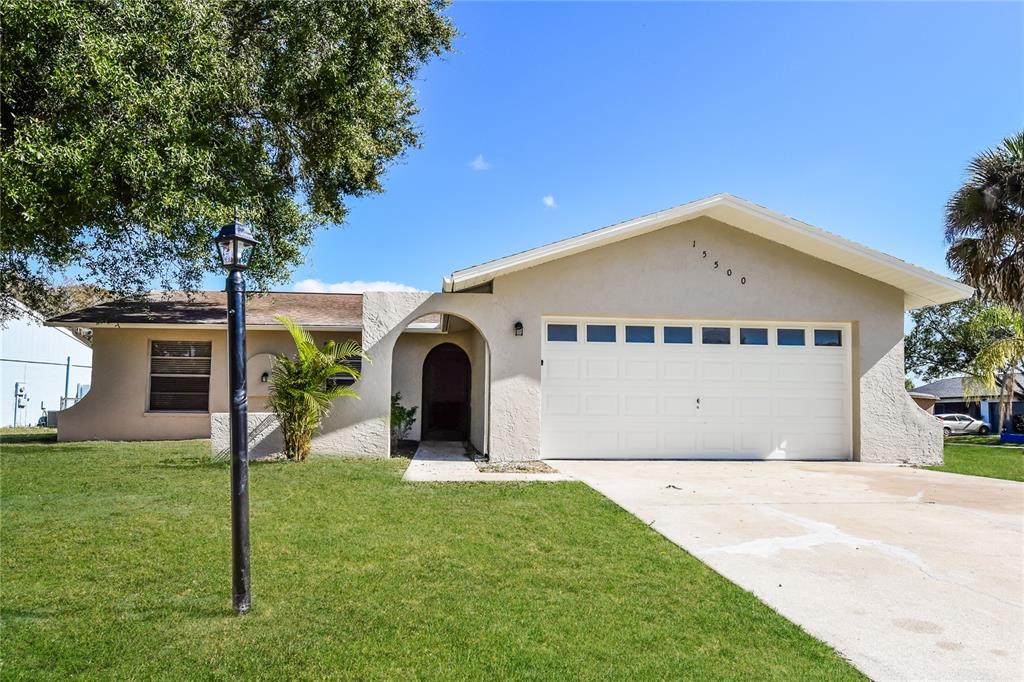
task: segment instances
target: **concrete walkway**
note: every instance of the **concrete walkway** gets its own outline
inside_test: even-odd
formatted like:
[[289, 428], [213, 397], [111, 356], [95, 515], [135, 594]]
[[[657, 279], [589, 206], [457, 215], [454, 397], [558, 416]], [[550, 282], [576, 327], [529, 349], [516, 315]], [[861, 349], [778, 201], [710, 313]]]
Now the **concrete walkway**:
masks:
[[558, 473], [487, 473], [479, 471], [476, 464], [465, 455], [465, 448], [461, 442], [426, 441], [421, 443], [404, 475], [402, 480], [420, 482], [496, 482], [519, 481], [553, 482], [573, 480], [569, 477]]
[[582, 480], [815, 636], [830, 644], [873, 680], [1019, 680], [1024, 678], [1024, 534], [1024, 483], [864, 463], [554, 461], [561, 471]]

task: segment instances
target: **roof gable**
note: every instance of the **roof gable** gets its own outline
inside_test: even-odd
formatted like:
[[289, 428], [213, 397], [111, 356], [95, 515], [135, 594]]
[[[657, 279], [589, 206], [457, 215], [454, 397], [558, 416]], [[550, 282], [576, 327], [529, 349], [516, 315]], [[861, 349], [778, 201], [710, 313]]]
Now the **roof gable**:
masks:
[[443, 280], [443, 292], [457, 292], [485, 284], [497, 277], [678, 224], [701, 216], [705, 216], [887, 284], [903, 291], [905, 310], [964, 299], [974, 293], [972, 288], [938, 274], [728, 194], [721, 194], [617, 224], [455, 272]]

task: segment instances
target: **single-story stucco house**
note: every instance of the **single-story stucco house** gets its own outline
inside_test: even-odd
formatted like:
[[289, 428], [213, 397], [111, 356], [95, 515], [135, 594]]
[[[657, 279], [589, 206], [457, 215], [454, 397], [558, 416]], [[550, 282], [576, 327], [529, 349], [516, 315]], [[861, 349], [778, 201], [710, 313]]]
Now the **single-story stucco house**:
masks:
[[[906, 310], [967, 298], [973, 290], [947, 278], [724, 193], [455, 272], [443, 279], [441, 292], [340, 294], [269, 293], [251, 296], [247, 305], [250, 413], [262, 411], [273, 354], [293, 352], [289, 337], [273, 322], [273, 314], [288, 314], [321, 340], [357, 338], [369, 354], [357, 389], [362, 399], [339, 401], [313, 445], [318, 452], [371, 456], [388, 456], [390, 395], [398, 392], [421, 412], [411, 438], [464, 439], [495, 461], [572, 458], [828, 459], [914, 463], [942, 461], [942, 437], [938, 421], [917, 407], [904, 388], [903, 329]], [[49, 325], [93, 327], [93, 386], [86, 398], [60, 415], [60, 440], [208, 438], [228, 408], [224, 293], [207, 291], [191, 300], [184, 297], [102, 305], [54, 318]]]

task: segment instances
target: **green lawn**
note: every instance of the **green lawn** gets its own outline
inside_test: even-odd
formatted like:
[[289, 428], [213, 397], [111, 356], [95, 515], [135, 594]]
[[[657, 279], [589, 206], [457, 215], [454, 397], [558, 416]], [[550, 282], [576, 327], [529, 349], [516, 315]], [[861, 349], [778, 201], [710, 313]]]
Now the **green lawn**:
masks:
[[1019, 481], [1024, 481], [1024, 448], [1012, 447], [996, 447], [981, 445], [964, 444], [957, 439], [971, 437], [953, 437], [946, 439], [944, 451], [944, 464], [941, 466], [925, 467], [931, 470]]
[[2, 675], [4, 679], [62, 679], [76, 674], [90, 679], [282, 679], [335, 677], [357, 679], [668, 679], [859, 679], [859, 673], [830, 649], [582, 484], [405, 484], [399, 479], [407, 461], [341, 461], [315, 457], [305, 464], [253, 464], [251, 476], [254, 612], [239, 618], [230, 611], [228, 495], [228, 468], [201, 461], [207, 442], [56, 444], [36, 432], [2, 435]]
[[989, 445], [1001, 445], [1000, 436], [992, 434], [989, 435], [963, 435], [949, 436], [945, 437], [945, 444], [952, 444]]

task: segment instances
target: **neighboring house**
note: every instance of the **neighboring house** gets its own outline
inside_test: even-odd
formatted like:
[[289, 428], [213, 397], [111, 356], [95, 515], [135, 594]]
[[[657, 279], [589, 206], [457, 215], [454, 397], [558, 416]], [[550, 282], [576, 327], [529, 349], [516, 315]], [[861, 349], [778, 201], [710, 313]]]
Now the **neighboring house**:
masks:
[[[966, 414], [989, 423], [992, 427], [993, 432], [998, 433], [1002, 430], [999, 423], [999, 390], [987, 393], [969, 401], [965, 398], [963, 385], [964, 377], [953, 377], [935, 381], [916, 388], [913, 391], [933, 394], [937, 399], [931, 412], [936, 415], [949, 414]], [[1015, 378], [1017, 388], [1011, 405], [1012, 409], [1008, 416], [1024, 414], [1024, 374], [1018, 374]]]
[[0, 334], [0, 426], [33, 426], [49, 411], [56, 411], [72, 403], [89, 389], [91, 373], [92, 350], [88, 344], [69, 329], [46, 326], [44, 317], [18, 302], [14, 305], [20, 312], [18, 316], [6, 322]]
[[[369, 354], [358, 389], [362, 400], [340, 400], [313, 444], [316, 452], [387, 456], [390, 395], [400, 390], [407, 404], [421, 407], [413, 439], [465, 439], [497, 461], [564, 458], [848, 459], [891, 462], [941, 462], [942, 438], [938, 422], [917, 407], [904, 389], [903, 324], [905, 310], [967, 298], [973, 291], [965, 285], [729, 195], [718, 195], [452, 273], [437, 293], [376, 292], [361, 295], [274, 293], [248, 299], [249, 386], [252, 411], [263, 409], [271, 353], [292, 352], [287, 335], [275, 328], [271, 315], [283, 312], [313, 331], [317, 340], [357, 338]], [[207, 292], [194, 301], [109, 304], [54, 318], [49, 324], [93, 327], [96, 370], [93, 391], [61, 418], [61, 440], [185, 438], [209, 436], [210, 415], [228, 411], [224, 294]], [[411, 327], [426, 315], [444, 316], [435, 323]]]

